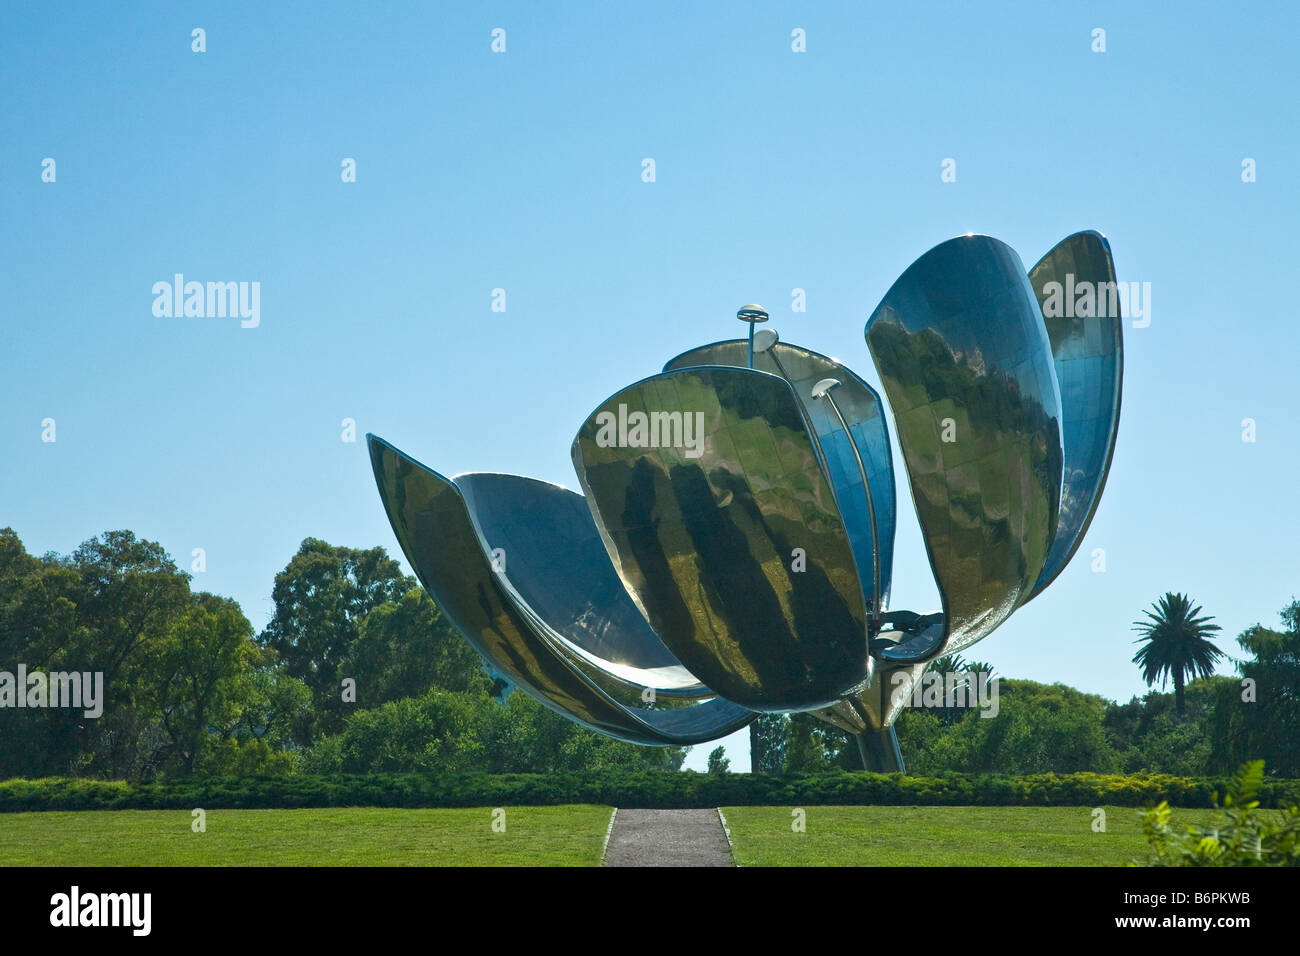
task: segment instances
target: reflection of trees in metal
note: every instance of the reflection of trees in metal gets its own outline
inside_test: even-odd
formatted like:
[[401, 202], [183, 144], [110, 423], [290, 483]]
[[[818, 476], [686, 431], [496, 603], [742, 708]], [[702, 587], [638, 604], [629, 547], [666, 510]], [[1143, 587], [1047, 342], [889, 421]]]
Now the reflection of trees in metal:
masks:
[[[943, 628], [922, 644], [904, 639], [898, 649], [915, 661], [970, 646], [1000, 625], [1015, 609], [1039, 575], [1055, 532], [1059, 508], [1062, 460], [1060, 399], [1042, 315], [1018, 256], [1008, 246], [988, 237], [966, 236], [941, 244], [911, 265], [889, 291], [869, 321], [866, 336], [893, 411], [922, 531], [943, 604]], [[956, 423], [952, 441], [943, 441], [946, 420]]]
[[[865, 610], [848, 537], [795, 394], [783, 379], [745, 368], [691, 367], [658, 375], [616, 393], [591, 415], [574, 441], [573, 458], [598, 527], [624, 583], [665, 645], [706, 685], [728, 699], [757, 710], [805, 709], [829, 705], [868, 676]], [[620, 406], [700, 411], [712, 426], [702, 456], [691, 460], [672, 448], [603, 447], [595, 440], [600, 412]], [[791, 567], [794, 548], [803, 548], [807, 564], [798, 572]]]
[[[840, 363], [767, 334], [756, 352], [747, 340], [722, 341], [681, 354], [658, 374], [615, 393], [580, 428], [571, 453], [586, 497], [518, 476], [464, 475], [448, 482], [372, 436], [372, 462], [393, 527], [421, 581], [493, 668], [551, 707], [602, 732], [643, 743], [697, 742], [730, 733], [761, 711], [808, 711], [859, 736], [865, 762], [879, 769], [902, 769], [891, 725], [929, 660], [978, 642], [1055, 578], [1079, 546], [1105, 482], [1118, 420], [1122, 352], [1119, 316], [1045, 317], [1042, 306], [1050, 282], [1114, 282], [1109, 247], [1097, 233], [1079, 233], [1058, 244], [1027, 276], [1016, 252], [988, 236], [966, 236], [941, 244], [913, 263], [890, 289], [866, 325], [866, 340], [890, 403], [914, 504], [943, 605], [939, 612], [887, 611], [897, 514], [892, 457], [880, 396]], [[612, 442], [610, 422], [638, 417], [704, 422], [704, 446], [675, 445], [667, 428], [625, 433]], [[488, 559], [496, 546], [508, 554], [506, 569], [494, 572]], [[879, 622], [868, 614], [876, 586], [882, 596]]]
[[[887, 608], [892, 569], [896, 506], [892, 456], [881, 403], [875, 391], [850, 370], [823, 355], [798, 346], [781, 343], [755, 355], [754, 367], [787, 379], [811, 428], [811, 435], [825, 469], [853, 549], [855, 562], [864, 586], [864, 598], [869, 598], [873, 567], [867, 499], [853, 453], [854, 444], [862, 455], [876, 508], [884, 604]], [[729, 340], [693, 349], [667, 362], [665, 372], [687, 367], [716, 365], [746, 367], [748, 346], [745, 340]], [[811, 397], [814, 384], [829, 377], [841, 380], [836, 393], [838, 404], [847, 421], [851, 436], [846, 434], [826, 403]]]
[[[1097, 315], [1044, 315], [1062, 400], [1065, 459], [1059, 523], [1053, 544], [1040, 576], [1023, 603], [1040, 593], [1065, 567], [1081, 543], [1099, 501], [1109, 469], [1118, 426], [1122, 380], [1122, 316], [1116, 299], [1115, 308], [1100, 308]], [[1108, 242], [1101, 234], [1092, 231], [1076, 233], [1056, 245], [1030, 272], [1030, 284], [1042, 307], [1052, 282], [1064, 284], [1071, 275], [1074, 285], [1100, 290], [1115, 288], [1116, 276]]]
[[[460, 487], [371, 435], [370, 446], [372, 464], [391, 523], [410, 564], [435, 601], [495, 671], [555, 711], [609, 735], [643, 744], [696, 743], [721, 737], [747, 724], [753, 714], [720, 698], [674, 710], [638, 709], [618, 703], [583, 672], [599, 658], [580, 630], [570, 629], [567, 638], [541, 618], [511, 583], [510, 576], [528, 577], [536, 568], [511, 569], [508, 554], [505, 573], [493, 569], [488, 549]], [[620, 645], [626, 653], [624, 660], [606, 659], [606, 669], [614, 676], [616, 667], [632, 668], [634, 655], [670, 662], [670, 670], [679, 667], [637, 615], [640, 629], [606, 645], [607, 654]], [[586, 585], [613, 574], [599, 548], [580, 547], [573, 550], [578, 556], [596, 554], [601, 560], [587, 565], [585, 574], [573, 577], [569, 590], [580, 604]], [[555, 488], [552, 504], [573, 493]], [[545, 527], [546, 519], [537, 519], [538, 502], [534, 501], [533, 519]], [[581, 523], [574, 528], [574, 541], [581, 532]], [[630, 601], [623, 592], [614, 601]], [[641, 671], [648, 679], [656, 670]]]

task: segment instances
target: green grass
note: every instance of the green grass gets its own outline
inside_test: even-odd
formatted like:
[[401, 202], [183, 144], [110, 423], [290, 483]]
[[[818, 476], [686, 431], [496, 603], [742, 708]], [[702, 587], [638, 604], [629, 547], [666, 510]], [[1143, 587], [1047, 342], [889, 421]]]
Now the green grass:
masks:
[[373, 866], [396, 865], [448, 866], [597, 865], [611, 814], [611, 807], [574, 805], [568, 806], [505, 808], [505, 832], [492, 831], [492, 809], [404, 809], [348, 808], [276, 810], [208, 810], [205, 833], [193, 833], [191, 811], [91, 811], [0, 814], [0, 859], [7, 865], [136, 865], [189, 866], [254, 865]]
[[[722, 809], [731, 834], [736, 862], [743, 866], [844, 865], [864, 866], [1122, 866], [1147, 859], [1147, 844], [1141, 829], [1141, 812], [1131, 807], [1105, 806], [1106, 833], [1093, 832], [1091, 807], [950, 807], [824, 806], [806, 808], [806, 832], [792, 832], [792, 807], [731, 807]], [[1174, 823], [1209, 823], [1215, 816], [1214, 810], [1175, 810]]]
[[[505, 808], [505, 833], [492, 832], [492, 808], [458, 809], [347, 808], [207, 811], [205, 833], [192, 833], [189, 810], [57, 811], [0, 814], [0, 860], [6, 865], [152, 865], [175, 866], [267, 865], [580, 866], [598, 864], [611, 809], [600, 805]], [[1147, 857], [1138, 810], [1107, 805], [1105, 833], [1092, 832], [1092, 808], [1017, 807], [807, 806], [805, 833], [791, 832], [791, 807], [724, 807], [739, 865], [1122, 866]], [[1177, 810], [1176, 823], [1208, 823], [1216, 816], [1213, 810]]]

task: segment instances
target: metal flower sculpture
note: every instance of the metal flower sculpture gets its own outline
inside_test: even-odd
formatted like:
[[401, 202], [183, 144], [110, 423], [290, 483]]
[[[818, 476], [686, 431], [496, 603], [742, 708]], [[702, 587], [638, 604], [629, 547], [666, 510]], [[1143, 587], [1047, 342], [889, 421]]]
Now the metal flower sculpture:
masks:
[[[808, 711], [856, 735], [868, 769], [903, 769], [893, 723], [929, 662], [984, 638], [1059, 575], [1082, 541], [1106, 480], [1117, 430], [1122, 374], [1121, 318], [1109, 245], [1099, 233], [1083, 231], [1060, 242], [1028, 274], [1013, 249], [985, 235], [955, 238], [928, 251], [902, 274], [870, 317], [864, 332], [890, 407], [942, 608], [929, 614], [888, 608], [897, 510], [892, 456], [880, 395], [844, 365], [754, 327], [768, 318], [757, 305], [740, 310], [750, 336], [696, 348], [671, 360], [662, 372], [624, 388], [597, 407], [578, 431], [571, 453], [585, 497], [555, 485], [509, 474], [466, 474], [447, 479], [370, 435], [372, 465], [393, 530], [419, 579], [492, 670], [563, 715], [604, 733], [641, 744], [694, 744], [730, 734], [762, 712]], [[1091, 290], [1085, 307], [1060, 309], [1061, 289]]]

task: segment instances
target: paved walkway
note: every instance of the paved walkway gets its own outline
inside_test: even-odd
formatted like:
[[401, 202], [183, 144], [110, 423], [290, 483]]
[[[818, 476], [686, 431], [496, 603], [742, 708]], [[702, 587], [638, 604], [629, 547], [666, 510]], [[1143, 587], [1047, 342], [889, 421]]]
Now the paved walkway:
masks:
[[734, 866], [729, 844], [716, 810], [654, 810], [618, 809], [608, 843], [604, 866]]

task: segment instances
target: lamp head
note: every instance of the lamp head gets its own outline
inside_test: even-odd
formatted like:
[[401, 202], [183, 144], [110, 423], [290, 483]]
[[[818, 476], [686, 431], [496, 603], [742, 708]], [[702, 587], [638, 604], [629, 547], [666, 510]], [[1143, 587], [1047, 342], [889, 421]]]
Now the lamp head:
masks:
[[827, 378], [819, 381], [811, 388], [811, 396], [815, 399], [820, 399], [824, 397], [833, 389], [841, 384], [840, 380], [833, 378]]

